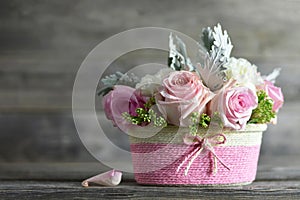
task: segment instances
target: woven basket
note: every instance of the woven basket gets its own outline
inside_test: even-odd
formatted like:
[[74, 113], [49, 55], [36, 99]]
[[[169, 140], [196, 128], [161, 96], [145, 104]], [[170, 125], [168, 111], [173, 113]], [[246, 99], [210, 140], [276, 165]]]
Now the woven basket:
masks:
[[[251, 183], [255, 179], [262, 137], [262, 132], [266, 130], [267, 125], [248, 125], [244, 131], [239, 131], [224, 129], [221, 134], [227, 139], [222, 144], [214, 145], [210, 148], [206, 148], [202, 142], [192, 145], [188, 145], [183, 142], [184, 136], [188, 133], [188, 129], [169, 126], [161, 130], [143, 128], [132, 130], [130, 134], [130, 143], [135, 179], [139, 184], [154, 185], [234, 185], [242, 185]], [[205, 135], [206, 130], [201, 129], [198, 133], [199, 137]], [[151, 135], [153, 136], [145, 138], [139, 138]]]

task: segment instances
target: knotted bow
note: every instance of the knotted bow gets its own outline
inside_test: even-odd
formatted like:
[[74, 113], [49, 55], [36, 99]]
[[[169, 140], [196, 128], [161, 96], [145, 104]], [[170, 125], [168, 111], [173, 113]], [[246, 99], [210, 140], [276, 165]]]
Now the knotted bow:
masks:
[[222, 144], [226, 143], [226, 138], [224, 134], [217, 134], [210, 136], [206, 136], [206, 135], [201, 138], [200, 136], [195, 136], [188, 134], [186, 134], [183, 139], [185, 144], [188, 145], [192, 145], [194, 146], [193, 150], [189, 153], [177, 168], [177, 173], [187, 161], [189, 161], [186, 168], [184, 172], [185, 175], [187, 175], [190, 168], [196, 158], [205, 150], [210, 152], [213, 156], [213, 170], [212, 170], [214, 174], [217, 173], [217, 160], [226, 168], [230, 171], [230, 168], [224, 164], [224, 163], [216, 154], [213, 147]]

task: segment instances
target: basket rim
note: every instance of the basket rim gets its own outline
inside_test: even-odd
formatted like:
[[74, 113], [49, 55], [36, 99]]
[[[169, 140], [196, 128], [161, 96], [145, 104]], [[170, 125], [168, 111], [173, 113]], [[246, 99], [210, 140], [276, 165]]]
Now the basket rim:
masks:
[[[230, 128], [225, 127], [222, 131], [223, 134], [230, 134], [248, 132], [264, 132], [267, 128], [268, 127], [267, 124], [247, 124], [245, 129], [241, 130], [237, 130]], [[145, 127], [138, 127], [136, 126], [132, 128], [128, 131], [133, 133], [138, 131], [149, 132], [157, 131], [160, 132], [165, 132], [165, 130], [188, 130], [190, 128], [186, 127], [180, 127], [173, 125], [169, 125], [163, 128], [155, 127], [149, 127], [151, 126]], [[202, 134], [206, 133], [208, 129], [202, 128], [200, 127], [198, 130], [198, 134]], [[134, 135], [130, 134], [128, 134], [132, 136]], [[188, 131], [184, 131], [186, 132]]]
[[[189, 128], [185, 127], [185, 128], [179, 130], [177, 126], [169, 126], [162, 129], [156, 129], [152, 128], [144, 129], [140, 128], [135, 130], [130, 133], [129, 138], [130, 144], [142, 144], [146, 143], [153, 144], [183, 144], [183, 139], [187, 133], [189, 135]], [[259, 125], [249, 125], [243, 130], [235, 130], [227, 128], [222, 130], [216, 130], [216, 135], [223, 134], [226, 138], [226, 143], [222, 146], [239, 146], [242, 144], [247, 146], [251, 146], [255, 145], [260, 144], [263, 133], [267, 128], [267, 124], [261, 124]], [[207, 132], [207, 129], [198, 130], [197, 135], [201, 137], [205, 136]], [[211, 129], [212, 133], [215, 132]]]

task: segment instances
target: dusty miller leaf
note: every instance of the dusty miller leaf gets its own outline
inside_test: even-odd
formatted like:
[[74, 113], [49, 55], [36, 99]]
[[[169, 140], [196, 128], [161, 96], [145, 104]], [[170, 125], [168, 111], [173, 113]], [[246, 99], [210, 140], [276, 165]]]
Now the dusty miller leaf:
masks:
[[274, 85], [276, 80], [276, 79], [280, 74], [281, 68], [277, 68], [273, 70], [273, 72], [266, 76], [261, 77], [265, 80], [272, 82]]
[[205, 28], [202, 30], [202, 34], [201, 38], [204, 44], [204, 46], [208, 52], [210, 51], [214, 41], [214, 39], [212, 31], [210, 27], [206, 27], [208, 28]]
[[118, 71], [114, 74], [112, 74], [105, 77], [101, 79], [101, 82], [106, 86], [97, 92], [99, 96], [100, 95], [105, 95], [110, 91], [112, 90], [115, 85], [126, 85], [134, 88], [135, 86], [140, 80], [137, 76], [132, 73], [130, 74], [126, 74], [128, 73], [122, 74], [124, 73]]
[[[223, 32], [220, 24], [216, 25], [213, 32], [210, 28], [204, 29], [202, 39], [206, 48], [209, 52], [203, 52], [203, 49], [199, 48], [199, 55], [204, 62], [197, 64], [197, 69], [205, 85], [213, 91], [220, 89], [223, 85], [226, 79], [224, 64], [228, 61], [233, 46], [232, 45], [229, 37], [226, 30], [223, 34]], [[209, 49], [209, 44], [211, 46]]]
[[172, 33], [171, 33], [169, 37], [169, 55], [168, 64], [171, 69], [179, 71], [181, 70], [194, 71], [194, 68], [189, 57], [187, 56], [187, 52], [186, 47], [184, 43], [179, 37], [175, 35], [174, 37]]

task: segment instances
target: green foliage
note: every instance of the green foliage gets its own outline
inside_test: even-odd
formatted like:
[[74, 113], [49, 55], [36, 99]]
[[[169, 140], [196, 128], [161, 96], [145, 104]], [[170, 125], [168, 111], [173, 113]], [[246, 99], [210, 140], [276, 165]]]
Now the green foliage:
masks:
[[204, 128], [208, 128], [208, 127], [210, 123], [211, 119], [207, 114], [203, 113], [200, 118], [200, 123], [199, 121], [200, 126]]
[[191, 121], [191, 125], [189, 126], [190, 134], [195, 135], [196, 135], [199, 127], [206, 128], [208, 128], [209, 124], [211, 120], [211, 119], [208, 115], [204, 113], [200, 115], [200, 113], [195, 112], [193, 113], [192, 114], [190, 119]]
[[144, 105], [144, 106], [146, 109], [150, 109], [154, 104], [155, 106], [155, 98], [154, 97], [150, 97], [150, 98]]
[[274, 117], [275, 119], [276, 113], [272, 110], [273, 106], [273, 100], [269, 98], [265, 91], [261, 90], [257, 92], [258, 100], [258, 104], [257, 108], [252, 111], [252, 114], [250, 119], [248, 122], [248, 123], [261, 124], [269, 123]]
[[153, 97], [151, 97], [144, 105], [145, 108], [137, 108], [136, 110], [137, 116], [133, 116], [126, 112], [122, 113], [123, 118], [135, 125], [141, 125], [151, 123], [156, 127], [162, 127], [162, 128], [167, 126], [167, 122], [166, 121], [163, 117], [159, 116], [157, 116], [157, 113], [152, 109], [151, 108], [155, 103], [155, 98]]
[[190, 118], [191, 124], [192, 125], [189, 125], [190, 134], [195, 135], [196, 135], [199, 125], [199, 117], [200, 113], [194, 112], [193, 112]]
[[154, 126], [157, 127], [162, 127], [162, 128], [167, 126], [167, 122], [163, 117], [159, 116], [158, 117], [154, 110], [150, 109], [149, 112], [150, 118], [151, 120], [149, 121], [153, 122]]
[[157, 115], [155, 111], [151, 109], [147, 110], [142, 108], [139, 108], [136, 110], [137, 116], [132, 116], [128, 113], [126, 112], [122, 114], [125, 119], [133, 124], [137, 125], [141, 125], [151, 123], [156, 127], [162, 127], [162, 128], [167, 126], [167, 124], [166, 120], [162, 117]]

